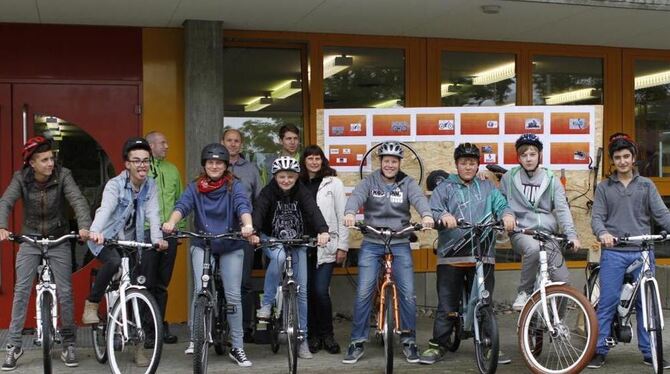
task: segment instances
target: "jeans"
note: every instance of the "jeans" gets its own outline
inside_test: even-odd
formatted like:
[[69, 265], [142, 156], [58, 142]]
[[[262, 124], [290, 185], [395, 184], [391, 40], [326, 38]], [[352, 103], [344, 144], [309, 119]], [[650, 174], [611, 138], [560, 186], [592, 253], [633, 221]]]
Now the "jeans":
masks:
[[[351, 337], [351, 343], [365, 342], [368, 338], [370, 327], [369, 320], [378, 280], [381, 265], [379, 261], [384, 257], [384, 245], [370, 242], [363, 240], [358, 256], [358, 286], [353, 315], [353, 323]], [[405, 330], [410, 330], [410, 333], [401, 337], [401, 343], [406, 344], [415, 343], [416, 317], [416, 296], [414, 290], [414, 282], [413, 261], [409, 243], [399, 243], [391, 245], [391, 251], [394, 257], [393, 262], [393, 277], [398, 290], [400, 309], [400, 329]]]
[[[17, 347], [22, 347], [22, 338], [21, 334], [26, 316], [28, 303], [36, 274], [37, 267], [41, 264], [41, 249], [30, 244], [24, 243], [20, 245], [15, 264], [16, 276], [12, 309], [12, 316], [7, 340], [7, 344]], [[61, 325], [60, 334], [66, 344], [74, 344], [76, 339], [76, 329], [73, 316], [73, 298], [71, 281], [72, 269], [70, 243], [66, 242], [48, 250], [51, 266], [55, 279], [58, 300], [60, 304], [60, 313]]]
[[[278, 285], [280, 285], [286, 257], [285, 251], [279, 249], [280, 246], [268, 246], [263, 248], [264, 254], [270, 261], [266, 270], [264, 285], [264, 294], [262, 300], [261, 306], [274, 305]], [[298, 293], [298, 299], [299, 329], [305, 331], [304, 336], [307, 339], [307, 260], [306, 255], [307, 247], [303, 246], [292, 249], [292, 261], [294, 273], [294, 278], [297, 282], [299, 286]]]
[[252, 273], [255, 253], [253, 247], [247, 242], [240, 242], [243, 247], [244, 255], [243, 274], [242, 278], [241, 291], [243, 315], [243, 329], [250, 332], [253, 328], [254, 319], [253, 318], [255, 309], [256, 301], [253, 290]]
[[[244, 255], [243, 249], [238, 249], [218, 255], [219, 261], [219, 270], [225, 292], [226, 301], [228, 305], [233, 305], [235, 312], [227, 313], [227, 319], [230, 326], [230, 337], [233, 348], [243, 348], [242, 310], [240, 284], [241, 286]], [[193, 301], [191, 305], [191, 319], [188, 324], [192, 335], [192, 329], [195, 301], [199, 292], [201, 291], [202, 283], [201, 278], [203, 270], [204, 254], [204, 249], [195, 246], [191, 246], [190, 251], [193, 270], [193, 282], [194, 286]], [[211, 258], [212, 264], [215, 258], [212, 254]]]
[[[431, 341], [442, 346], [446, 346], [446, 339], [452, 332], [455, 319], [459, 310], [464, 287], [466, 286], [469, 294], [472, 288], [472, 283], [476, 275], [476, 269], [474, 266], [468, 267], [455, 266], [444, 264], [437, 266], [437, 282], [436, 286], [438, 294], [438, 304], [433, 329], [433, 337]], [[494, 283], [494, 265], [490, 264], [485, 264], [483, 268], [485, 279], [485, 288], [493, 295]], [[463, 300], [463, 304], [469, 301]]]
[[[598, 305], [597, 314], [599, 333], [597, 342], [596, 353], [606, 355], [609, 350], [605, 340], [612, 335], [611, 326], [620, 298], [624, 275], [627, 267], [641, 257], [641, 252], [635, 251], [621, 251], [606, 249], [601, 250], [599, 281], [600, 279], [600, 297]], [[643, 325], [641, 292], [638, 291], [635, 302], [637, 326], [637, 331], [638, 347], [644, 357], [651, 357], [651, 353], [649, 339], [649, 335]], [[649, 259], [652, 272], [654, 272], [655, 266], [654, 255], [654, 251], [649, 251]], [[631, 273], [636, 281], [642, 267], [639, 267]]]
[[317, 250], [310, 250], [307, 255], [308, 273], [308, 330], [312, 332], [313, 337], [323, 338], [327, 336], [333, 336], [332, 305], [329, 290], [332, 274], [335, 263], [324, 263], [317, 266], [318, 260]]
[[102, 267], [98, 269], [97, 274], [89, 295], [88, 300], [93, 303], [99, 303], [104, 295], [106, 289], [110, 282], [121, 266], [121, 257], [116, 247], [112, 246], [104, 246], [97, 256], [97, 259], [102, 262]]
[[[146, 277], [146, 281], [145, 285], [149, 291], [154, 297], [157, 303], [160, 312], [164, 320], [166, 315], [166, 308], [168, 297], [168, 288], [172, 275], [176, 258], [177, 250], [177, 241], [174, 237], [166, 240], [168, 243], [168, 249], [164, 251], [149, 250], [143, 251], [141, 264], [142, 270], [142, 274]], [[150, 238], [148, 231], [145, 234], [145, 238]]]
[[[512, 246], [515, 252], [522, 256], [522, 265], [520, 281], [518, 292], [524, 292], [528, 295], [533, 293], [540, 264], [539, 260], [540, 242], [527, 235], [517, 234], [512, 236], [511, 241]], [[569, 273], [565, 262], [562, 255], [556, 246], [550, 243], [546, 243], [545, 247], [550, 275], [551, 280], [555, 282], [569, 282]]]

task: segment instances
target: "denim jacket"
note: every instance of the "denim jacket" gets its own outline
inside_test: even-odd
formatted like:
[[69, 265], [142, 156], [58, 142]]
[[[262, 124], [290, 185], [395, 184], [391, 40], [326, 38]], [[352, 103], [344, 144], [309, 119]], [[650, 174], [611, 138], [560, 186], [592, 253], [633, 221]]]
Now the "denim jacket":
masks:
[[[105, 238], [117, 238], [133, 211], [133, 197], [132, 188], [128, 171], [124, 170], [120, 174], [108, 181], [104, 189], [101, 205], [96, 211], [95, 217], [90, 229], [91, 232], [102, 233]], [[144, 223], [148, 221], [152, 243], [157, 243], [162, 237], [160, 226], [159, 205], [156, 185], [154, 179], [148, 178], [141, 186], [137, 196], [136, 231], [136, 241], [144, 242]], [[89, 241], [88, 246], [92, 253], [97, 256], [104, 247]]]

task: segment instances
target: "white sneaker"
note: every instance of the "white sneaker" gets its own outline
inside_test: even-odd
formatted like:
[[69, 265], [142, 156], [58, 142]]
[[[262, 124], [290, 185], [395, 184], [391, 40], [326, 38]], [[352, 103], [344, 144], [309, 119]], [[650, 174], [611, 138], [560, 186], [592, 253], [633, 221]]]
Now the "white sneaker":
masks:
[[260, 319], [264, 319], [266, 320], [270, 318], [271, 313], [272, 305], [264, 305], [259, 309], [257, 311], [257, 318]]
[[305, 339], [305, 341], [301, 342], [299, 346], [298, 347], [298, 357], [302, 359], [311, 359], [314, 357], [313, 356], [309, 349], [308, 343]]
[[189, 344], [185, 351], [184, 352], [185, 355], [192, 355], [194, 352], [194, 344], [193, 342], [189, 342]]
[[528, 300], [529, 296], [530, 295], [527, 295], [525, 291], [520, 291], [522, 292], [519, 292], [511, 308], [515, 311], [521, 311], [525, 305]]

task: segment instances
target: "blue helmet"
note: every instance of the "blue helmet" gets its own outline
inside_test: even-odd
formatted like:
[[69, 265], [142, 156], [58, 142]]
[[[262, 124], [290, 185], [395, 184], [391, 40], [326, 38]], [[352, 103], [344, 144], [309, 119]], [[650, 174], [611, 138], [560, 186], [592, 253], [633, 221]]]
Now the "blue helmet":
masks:
[[534, 134], [531, 133], [527, 133], [522, 135], [516, 140], [515, 147], [517, 151], [521, 146], [526, 145], [530, 145], [534, 146], [541, 152], [543, 149], [543, 145], [538, 136]]

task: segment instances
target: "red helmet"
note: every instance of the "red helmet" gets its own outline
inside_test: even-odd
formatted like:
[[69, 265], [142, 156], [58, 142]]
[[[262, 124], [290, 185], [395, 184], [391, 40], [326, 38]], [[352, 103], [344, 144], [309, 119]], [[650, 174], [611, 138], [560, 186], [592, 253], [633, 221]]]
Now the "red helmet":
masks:
[[45, 138], [41, 136], [38, 136], [31, 138], [25, 143], [22, 151], [22, 155], [25, 165], [27, 165], [32, 156], [35, 152], [39, 146], [47, 144], [47, 145], [51, 145], [51, 142]]

